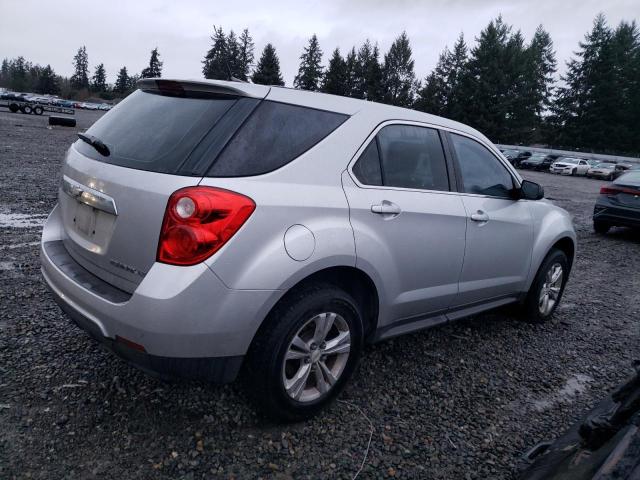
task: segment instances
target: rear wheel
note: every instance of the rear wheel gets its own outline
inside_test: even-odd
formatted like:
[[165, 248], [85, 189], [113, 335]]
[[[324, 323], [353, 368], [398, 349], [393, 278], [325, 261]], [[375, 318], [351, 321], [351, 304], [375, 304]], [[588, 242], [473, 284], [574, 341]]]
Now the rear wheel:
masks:
[[599, 234], [605, 234], [610, 230], [611, 226], [610, 224], [600, 221], [595, 221], [594, 219], [593, 225], [594, 231]]
[[304, 288], [284, 298], [273, 310], [258, 333], [249, 351], [245, 365], [245, 380], [247, 392], [257, 407], [270, 416], [287, 421], [297, 421], [309, 418], [320, 411], [337, 396], [355, 369], [358, 362], [363, 342], [362, 316], [357, 302], [344, 291], [330, 284], [318, 283]]
[[44, 110], [43, 111], [43, 107], [39, 106], [35, 106], [33, 110], [33, 113], [37, 115], [42, 115]]
[[569, 262], [565, 253], [560, 250], [554, 248], [549, 253], [543, 262], [539, 269], [528, 293], [523, 306], [523, 313], [526, 319], [535, 323], [542, 323], [548, 321], [552, 316], [561, 300], [568, 277], [569, 269]]

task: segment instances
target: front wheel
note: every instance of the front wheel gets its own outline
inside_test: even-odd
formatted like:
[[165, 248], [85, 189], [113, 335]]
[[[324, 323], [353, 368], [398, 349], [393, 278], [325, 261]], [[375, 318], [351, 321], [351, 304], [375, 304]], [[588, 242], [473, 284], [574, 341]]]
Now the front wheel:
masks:
[[571, 173], [572, 176], [576, 176], [577, 174], [577, 169], [574, 168]]
[[332, 285], [323, 283], [308, 286], [285, 297], [273, 310], [257, 334], [249, 351], [245, 365], [245, 383], [247, 392], [257, 407], [270, 416], [285, 421], [300, 421], [315, 415], [337, 396], [357, 366], [363, 343], [362, 317], [357, 302], [344, 291]]
[[548, 321], [552, 316], [561, 300], [569, 273], [569, 260], [564, 252], [554, 248], [549, 253], [543, 262], [539, 269], [528, 293], [523, 306], [523, 313], [526, 319], [534, 323], [542, 323]]

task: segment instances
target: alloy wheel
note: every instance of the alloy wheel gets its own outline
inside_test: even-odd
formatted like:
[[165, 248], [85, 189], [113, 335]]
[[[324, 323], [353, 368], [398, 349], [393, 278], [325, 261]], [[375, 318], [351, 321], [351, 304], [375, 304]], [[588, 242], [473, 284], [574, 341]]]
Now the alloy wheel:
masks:
[[554, 263], [549, 269], [546, 274], [545, 279], [540, 292], [538, 307], [540, 312], [544, 317], [550, 314], [558, 301], [560, 295], [564, 272], [560, 263]]
[[304, 323], [302, 327], [295, 334], [289, 344], [284, 358], [282, 370], [282, 379], [285, 390], [291, 398], [302, 403], [314, 401], [328, 394], [343, 373], [348, 361], [351, 344], [351, 333], [347, 322], [341, 315], [331, 312], [324, 312], [313, 317]]

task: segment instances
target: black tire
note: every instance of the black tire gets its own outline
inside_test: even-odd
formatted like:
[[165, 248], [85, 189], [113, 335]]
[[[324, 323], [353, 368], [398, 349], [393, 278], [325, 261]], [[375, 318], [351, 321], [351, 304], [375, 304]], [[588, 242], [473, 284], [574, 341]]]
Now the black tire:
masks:
[[32, 107], [28, 105], [25, 105], [22, 110], [23, 113], [26, 114], [31, 114], [33, 111]]
[[13, 103], [11, 103], [8, 108], [13, 113], [17, 113], [19, 110], [19, 106], [17, 104]]
[[33, 108], [33, 113], [36, 115], [42, 115], [44, 111], [43, 107], [39, 106], [37, 106]]
[[571, 173], [572, 176], [576, 176], [577, 174], [577, 170], [578, 169], [574, 168]]
[[[569, 261], [565, 253], [559, 249], [553, 248], [547, 255], [541, 265], [526, 297], [521, 309], [522, 315], [527, 321], [534, 323], [543, 323], [551, 319], [557, 307], [561, 301], [569, 274]], [[559, 264], [562, 268], [563, 275], [559, 292], [551, 309], [545, 313], [541, 312], [540, 301], [541, 296], [549, 270], [557, 264]]]
[[607, 234], [611, 227], [611, 225], [605, 222], [599, 221], [594, 220], [593, 225], [594, 231], [599, 234]]
[[[243, 378], [248, 395], [258, 409], [270, 417], [286, 422], [299, 421], [309, 418], [316, 414], [334, 399], [340, 392], [357, 367], [363, 344], [362, 316], [357, 302], [346, 292], [328, 283], [315, 283], [288, 294], [274, 308], [256, 335], [245, 360]], [[300, 402], [289, 396], [285, 388], [283, 378], [284, 359], [292, 339], [310, 318], [324, 312], [334, 312], [342, 317], [348, 325], [351, 338], [351, 344], [348, 358], [342, 372], [333, 386], [325, 395], [315, 400]]]

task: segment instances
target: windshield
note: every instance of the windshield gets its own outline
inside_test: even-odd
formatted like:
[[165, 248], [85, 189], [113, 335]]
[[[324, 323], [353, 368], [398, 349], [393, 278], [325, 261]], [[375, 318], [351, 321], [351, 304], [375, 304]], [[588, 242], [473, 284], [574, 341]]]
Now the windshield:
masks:
[[564, 158], [557, 161], [559, 162], [569, 164], [577, 164], [578, 162], [578, 160], [574, 158]]

